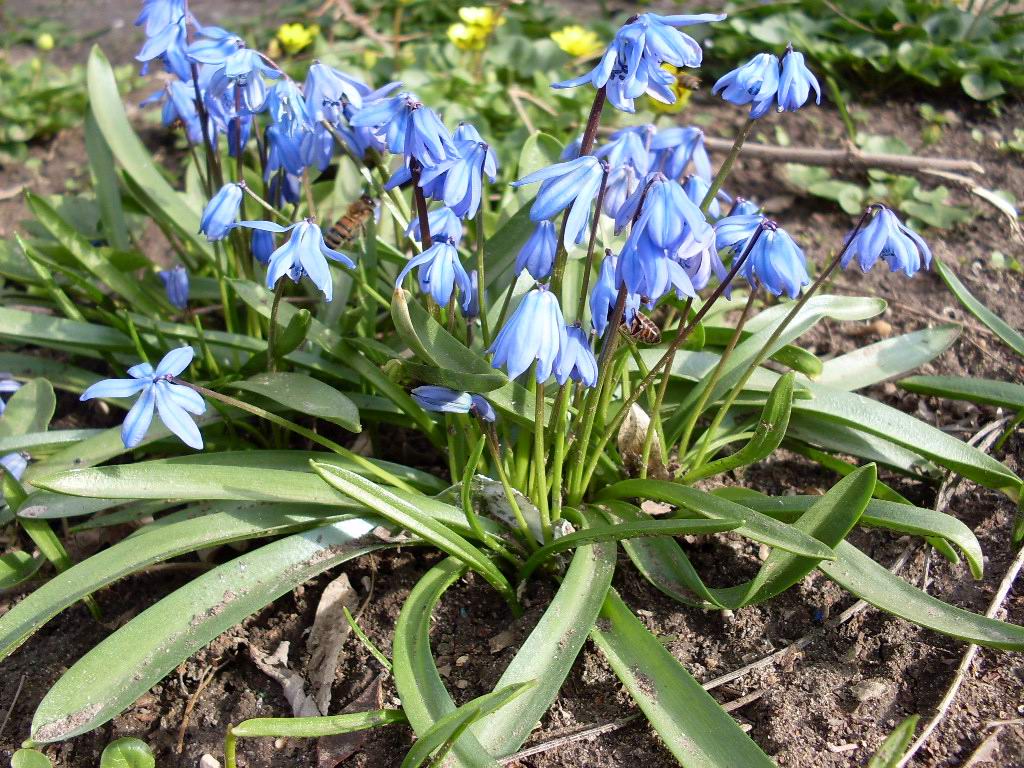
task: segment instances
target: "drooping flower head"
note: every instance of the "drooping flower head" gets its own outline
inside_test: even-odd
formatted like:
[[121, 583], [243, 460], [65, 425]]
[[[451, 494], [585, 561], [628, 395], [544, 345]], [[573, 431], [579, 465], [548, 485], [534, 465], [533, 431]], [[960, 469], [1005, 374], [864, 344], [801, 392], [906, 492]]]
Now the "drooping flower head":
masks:
[[134, 448], [141, 443], [152, 421], [155, 409], [164, 425], [190, 447], [202, 450], [203, 442], [200, 431], [188, 414], [201, 415], [206, 411], [206, 404], [198, 393], [191, 388], [169, 381], [182, 373], [192, 362], [194, 351], [191, 347], [182, 347], [167, 353], [155, 369], [148, 363], [139, 363], [128, 370], [129, 379], [109, 379], [98, 382], [87, 388], [79, 399], [83, 401], [95, 398], [126, 398], [141, 392], [141, 396], [129, 411], [122, 427], [122, 440], [126, 448]]
[[[699, 207], [710, 189], [710, 184], [704, 179], [698, 175], [692, 174], [687, 176], [682, 186], [685, 193], [692, 202]], [[721, 208], [718, 194], [712, 200], [708, 208], [708, 213], [712, 218], [717, 219], [721, 217]]]
[[[617, 300], [618, 288], [616, 283], [617, 259], [610, 249], [606, 249], [596, 281], [589, 297], [589, 303], [592, 324], [598, 336], [603, 337], [605, 331]], [[631, 322], [633, 317], [640, 307], [641, 299], [638, 294], [627, 294], [623, 317], [626, 322]]]
[[887, 262], [891, 271], [901, 271], [909, 277], [913, 276], [918, 270], [930, 268], [932, 255], [930, 249], [921, 237], [899, 221], [898, 217], [885, 206], [877, 205], [872, 220], [855, 235], [847, 235], [847, 249], [841, 261], [842, 268], [846, 269], [853, 261], [857, 261], [863, 271], [868, 272], [879, 259]]
[[189, 275], [185, 267], [179, 265], [171, 269], [159, 271], [157, 275], [163, 283], [168, 300], [175, 307], [179, 309], [187, 309], [189, 297]]
[[404, 154], [416, 160], [424, 167], [431, 166], [449, 158], [459, 156], [447, 129], [433, 111], [424, 105], [412, 93], [403, 92], [393, 97], [379, 100], [363, 107], [352, 115], [349, 123], [354, 127], [371, 128], [384, 137], [388, 151]]
[[715, 223], [716, 246], [717, 250], [728, 255], [742, 254], [750, 238], [762, 223], [768, 220], [760, 213], [730, 215]]
[[200, 232], [206, 235], [209, 241], [216, 241], [225, 238], [234, 225], [241, 204], [244, 188], [242, 182], [231, 182], [224, 185], [210, 200], [203, 212], [200, 224]]
[[630, 164], [624, 164], [612, 169], [608, 177], [603, 205], [603, 212], [612, 219], [617, 218], [624, 204], [636, 190], [642, 175]]
[[783, 294], [795, 299], [799, 294], [802, 286], [809, 284], [810, 280], [806, 268], [806, 260], [802, 250], [785, 231], [769, 220], [764, 222], [763, 230], [751, 249], [740, 271], [752, 286], [759, 284], [776, 296]]
[[396, 279], [395, 287], [399, 288], [405, 278], [413, 268], [418, 268], [418, 280], [421, 291], [430, 295], [439, 306], [446, 306], [452, 299], [455, 287], [459, 288], [463, 313], [467, 313], [473, 297], [472, 285], [468, 274], [461, 262], [455, 239], [438, 234], [432, 237], [432, 245], [424, 251], [408, 261]]
[[274, 289], [279, 279], [287, 274], [297, 283], [303, 275], [308, 276], [313, 284], [325, 295], [325, 300], [329, 302], [333, 297], [333, 283], [327, 259], [331, 259], [351, 269], [355, 268], [354, 262], [343, 253], [334, 250], [326, 245], [322, 232], [313, 217], [286, 227], [267, 221], [243, 221], [235, 225], [272, 233], [292, 232], [289, 239], [270, 254], [266, 284], [268, 288]]
[[241, 89], [241, 105], [250, 113], [261, 111], [267, 98], [267, 88], [264, 78], [277, 79], [283, 74], [268, 63], [258, 51], [246, 47], [241, 37], [217, 27], [203, 27], [198, 30], [200, 39], [188, 46], [188, 55], [191, 60], [210, 66], [212, 71], [207, 90], [209, 97], [218, 97], [226, 93], [229, 87]]
[[[457, 242], [461, 240], [463, 233], [462, 221], [456, 213], [447, 207], [440, 207], [428, 212], [428, 225], [431, 236], [442, 236]], [[418, 216], [413, 216], [406, 230], [406, 234], [418, 240], [421, 239], [420, 223]]]
[[645, 175], [649, 169], [650, 161], [649, 149], [656, 130], [653, 125], [644, 125], [625, 128], [614, 132], [606, 143], [602, 144], [594, 153], [595, 156], [603, 159], [613, 168], [628, 164], [632, 166], [640, 175]]
[[546, 219], [537, 223], [533, 232], [517, 255], [514, 271], [517, 275], [525, 268], [535, 280], [543, 280], [549, 276], [552, 269], [557, 248], [556, 235], [553, 223]]
[[433, 385], [423, 385], [411, 390], [411, 397], [425, 410], [433, 412], [452, 413], [472, 413], [482, 420], [490, 422], [495, 421], [496, 415], [492, 405], [482, 395], [450, 389], [446, 387]]
[[512, 183], [515, 187], [542, 182], [530, 212], [530, 219], [536, 222], [552, 218], [564, 209], [570, 208], [565, 227], [564, 244], [566, 248], [583, 241], [589, 219], [591, 206], [598, 193], [606, 166], [597, 158], [592, 155], [586, 155], [573, 160], [556, 164], [530, 174]]
[[571, 379], [576, 382], [580, 382], [586, 387], [594, 387], [597, 381], [598, 371], [597, 361], [586, 334], [578, 323], [566, 328], [566, 344], [559, 352], [554, 369], [556, 380], [561, 386]]
[[150, 62], [156, 59], [161, 60], [167, 70], [183, 81], [191, 79], [191, 65], [187, 55], [189, 18], [183, 0], [145, 0], [142, 11], [136, 21], [136, 26], [144, 26], [147, 39], [135, 59], [143, 63], [142, 74], [146, 74]]
[[476, 216], [482, 197], [482, 180], [485, 175], [493, 183], [497, 173], [497, 161], [493, 149], [481, 139], [475, 128], [466, 122], [459, 126], [454, 137], [457, 155], [421, 170], [420, 186], [431, 190], [431, 196], [440, 200], [460, 217], [471, 218]]
[[363, 96], [371, 90], [366, 84], [330, 66], [315, 61], [309, 68], [304, 85], [305, 102], [309, 121], [317, 125], [323, 119], [333, 124], [339, 122], [343, 117], [343, 106], [350, 103], [356, 109], [363, 107]]
[[750, 118], [755, 119], [762, 117], [770, 108], [778, 90], [780, 77], [778, 58], [774, 54], [762, 53], [754, 56], [745, 64], [721, 77], [712, 88], [712, 93], [720, 93], [725, 100], [737, 105], [750, 105]]
[[656, 169], [662, 171], [671, 178], [680, 179], [692, 162], [695, 173], [709, 183], [712, 177], [710, 161], [704, 143], [704, 132], [699, 128], [694, 126], [669, 128], [656, 133], [649, 148], [657, 153]]
[[493, 353], [492, 367], [505, 368], [510, 378], [516, 378], [536, 363], [536, 381], [541, 384], [550, 377], [559, 352], [567, 343], [566, 327], [557, 297], [543, 284], [526, 293], [515, 311], [498, 334], [488, 351]]
[[743, 197], [738, 196], [734, 198], [728, 214], [729, 217], [741, 215], [756, 215], [761, 213], [760, 207], [754, 202]]
[[806, 66], [803, 54], [795, 51], [790, 46], [782, 61], [777, 97], [777, 111], [796, 111], [807, 102], [811, 87], [816, 92], [816, 104], [821, 103], [821, 92], [819, 84], [815, 76]]

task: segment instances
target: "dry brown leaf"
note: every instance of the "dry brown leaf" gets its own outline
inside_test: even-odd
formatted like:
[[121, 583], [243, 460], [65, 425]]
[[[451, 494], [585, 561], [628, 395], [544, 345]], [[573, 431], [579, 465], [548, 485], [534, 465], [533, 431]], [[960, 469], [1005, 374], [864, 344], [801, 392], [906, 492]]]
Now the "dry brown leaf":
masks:
[[288, 655], [291, 643], [284, 640], [271, 655], [250, 644], [249, 649], [250, 656], [258, 668], [269, 677], [279, 683], [295, 717], [317, 716], [321, 714], [314, 699], [306, 693], [305, 686], [306, 682], [303, 676], [288, 667]]
[[351, 630], [344, 616], [344, 608], [354, 613], [358, 606], [358, 599], [346, 573], [342, 573], [325, 587], [318, 605], [313, 625], [308, 638], [309, 660], [306, 672], [313, 691], [313, 697], [320, 714], [327, 714], [330, 708], [332, 690], [343, 645]]

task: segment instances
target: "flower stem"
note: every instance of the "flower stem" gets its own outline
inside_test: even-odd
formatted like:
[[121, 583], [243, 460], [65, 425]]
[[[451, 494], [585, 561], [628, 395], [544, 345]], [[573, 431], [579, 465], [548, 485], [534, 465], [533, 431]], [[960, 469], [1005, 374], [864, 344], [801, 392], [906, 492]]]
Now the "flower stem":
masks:
[[729, 175], [746, 139], [755, 123], [755, 118], [748, 118], [740, 130], [729, 153], [713, 179], [707, 193], [700, 205], [701, 212], [706, 214], [725, 181]]
[[275, 371], [276, 365], [275, 344], [277, 337], [277, 317], [281, 301], [286, 283], [283, 277], [276, 282], [269, 320], [267, 343], [267, 371], [271, 373]]
[[531, 551], [536, 549], [536, 542], [527, 522], [515, 497], [515, 493], [508, 479], [496, 434], [492, 425], [486, 424], [485, 428], [488, 440], [488, 447], [506, 497], [515, 517], [527, 546]]
[[482, 335], [485, 348], [489, 347], [491, 338], [489, 328], [486, 303], [484, 299], [484, 292], [486, 283], [485, 276], [484, 206], [482, 200], [476, 216], [476, 257], [477, 279], [477, 298], [479, 309]]
[[545, 544], [551, 541], [551, 521], [547, 495], [546, 459], [545, 450], [545, 404], [544, 395], [545, 385], [539, 381], [536, 386], [534, 436], [534, 463], [536, 494], [536, 502], [540, 514], [543, 537]]
[[430, 247], [431, 237], [428, 213], [426, 200], [422, 189], [419, 185], [422, 168], [418, 160], [410, 159], [410, 170], [414, 200], [420, 228], [420, 239], [422, 250], [426, 250]]
[[592, 223], [581, 288], [577, 304], [577, 310], [574, 320], [578, 323], [582, 322], [593, 266], [597, 232], [606, 192], [609, 173], [609, 167], [605, 164], [601, 183], [596, 202], [595, 213]]
[[418, 493], [418, 491], [402, 479], [364, 457], [349, 450], [327, 438], [273, 413], [235, 398], [172, 376], [169, 380], [173, 383], [187, 387], [202, 395], [234, 407], [289, 430], [330, 450], [366, 470], [380, 480], [410, 493]]
[[554, 523], [561, 518], [562, 502], [562, 485], [566, 438], [566, 422], [569, 405], [569, 382], [560, 387], [554, 406], [554, 412], [556, 416], [553, 439], [551, 490], [551, 519]]
[[289, 219], [280, 211], [259, 195], [246, 184], [242, 184], [243, 191], [265, 209], [282, 222], [291, 223]]

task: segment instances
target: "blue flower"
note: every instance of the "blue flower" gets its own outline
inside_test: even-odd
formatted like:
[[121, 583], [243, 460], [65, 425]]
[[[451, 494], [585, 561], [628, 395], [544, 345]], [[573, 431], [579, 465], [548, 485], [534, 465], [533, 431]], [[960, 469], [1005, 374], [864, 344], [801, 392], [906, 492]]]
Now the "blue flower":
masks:
[[328, 247], [324, 241], [323, 234], [312, 217], [286, 227], [267, 221], [243, 221], [235, 225], [275, 233], [291, 232], [290, 238], [270, 255], [266, 286], [272, 290], [279, 279], [287, 273], [297, 283], [304, 273], [325, 296], [325, 300], [329, 302], [333, 299], [333, 283], [327, 260], [329, 258], [351, 269], [355, 268], [354, 262], [344, 254]]
[[[705, 197], [710, 189], [710, 184], [704, 179], [698, 175], [692, 175], [687, 176], [682, 186], [685, 193], [692, 202], [699, 207]], [[709, 206], [708, 213], [713, 218], [717, 219], [721, 217], [721, 208], [717, 194], [712, 200]]]
[[566, 328], [566, 345], [560, 349], [554, 368], [555, 377], [559, 385], [563, 385], [570, 379], [577, 382], [581, 382], [585, 387], [592, 387], [596, 385], [598, 373], [597, 361], [586, 334], [577, 323]]
[[442, 235], [432, 237], [433, 244], [429, 248], [408, 261], [396, 280], [395, 287], [399, 288], [405, 278], [413, 268], [418, 268], [418, 280], [421, 291], [430, 295], [439, 306], [446, 306], [451, 300], [457, 283], [460, 291], [463, 311], [467, 315], [473, 296], [472, 285], [469, 276], [461, 262], [455, 240]]
[[431, 166], [458, 154], [447, 129], [433, 111], [423, 105], [412, 93], [402, 92], [396, 96], [377, 101], [364, 107], [352, 115], [349, 123], [354, 127], [371, 128], [385, 137], [387, 148], [394, 153], [402, 153], [417, 160], [422, 166]]
[[609, 174], [604, 197], [603, 212], [613, 219], [617, 217], [622, 207], [636, 190], [639, 182], [639, 175], [630, 163], [613, 168]]
[[519, 252], [516, 259], [514, 271], [517, 276], [525, 268], [533, 278], [538, 281], [547, 278], [550, 274], [553, 266], [557, 245], [554, 226], [550, 220], [543, 220], [538, 222], [533, 232]]
[[[428, 212], [428, 223], [431, 236], [442, 236], [446, 239], [451, 239], [457, 242], [461, 240], [463, 232], [462, 221], [456, 213], [447, 207], [440, 207]], [[406, 229], [406, 234], [418, 240], [421, 239], [420, 224], [418, 216], [414, 216]]]
[[307, 105], [303, 92], [294, 81], [288, 78], [281, 78], [270, 88], [266, 101], [267, 112], [274, 123], [280, 123], [284, 122], [290, 124], [307, 122]]
[[434, 184], [433, 197], [441, 201], [462, 218], [472, 218], [476, 216], [482, 198], [482, 178], [485, 174], [492, 183], [497, 175], [497, 165], [494, 152], [487, 143], [480, 141], [468, 141], [464, 140], [455, 142], [459, 155], [431, 166], [423, 167], [420, 179], [420, 187], [427, 187]]
[[472, 404], [471, 411], [483, 421], [492, 422], [496, 421], [496, 414], [494, 408], [486, 398], [478, 394], [471, 394]]
[[903, 224], [889, 208], [879, 205], [871, 221], [853, 237], [847, 236], [848, 247], [841, 261], [842, 268], [847, 268], [852, 261], [856, 260], [864, 272], [870, 271], [878, 259], [886, 260], [891, 271], [903, 271], [909, 278], [921, 269], [929, 269], [932, 256], [929, 248], [921, 237]]
[[650, 159], [649, 150], [655, 130], [654, 125], [644, 125], [621, 129], [613, 133], [607, 142], [601, 146], [594, 152], [595, 156], [606, 160], [610, 167], [615, 168], [628, 163], [641, 175], [645, 175], [649, 169]]
[[[141, 102], [140, 106], [147, 106], [151, 104], [162, 102], [161, 122], [167, 128], [180, 122], [185, 130], [189, 143], [198, 145], [203, 142], [202, 126], [195, 105], [195, 93], [192, 81], [184, 81], [175, 79], [165, 84], [164, 88], [156, 92]], [[214, 126], [210, 125], [211, 135], [215, 132]]]
[[513, 187], [542, 182], [530, 212], [530, 219], [536, 222], [552, 218], [566, 208], [570, 208], [565, 227], [564, 246], [569, 249], [572, 243], [579, 243], [583, 241], [589, 219], [591, 205], [599, 191], [606, 166], [597, 158], [592, 155], [586, 155], [571, 161], [556, 164], [532, 173], [512, 183]]
[[145, 34], [150, 37], [156, 34], [170, 24], [175, 23], [186, 14], [186, 0], [143, 0], [142, 9], [134, 22], [135, 26], [144, 26]]
[[243, 184], [238, 182], [231, 182], [224, 185], [213, 197], [207, 205], [202, 214], [199, 232], [206, 234], [209, 241], [216, 241], [225, 238], [233, 226], [238, 214], [243, 194]]
[[796, 298], [799, 294], [802, 286], [807, 285], [810, 281], [806, 268], [806, 260], [803, 252], [787, 233], [773, 222], [767, 221], [761, 234], [751, 249], [749, 254], [740, 271], [751, 285], [761, 284], [771, 293], [777, 296], [784, 293], [791, 298]]
[[126, 448], [134, 448], [141, 443], [152, 421], [155, 406], [157, 412], [164, 425], [190, 447], [201, 450], [204, 442], [197, 426], [187, 414], [202, 415], [206, 409], [206, 404], [197, 392], [185, 386], [172, 383], [170, 379], [182, 373], [192, 362], [194, 351], [191, 347], [182, 347], [171, 351], [163, 358], [155, 369], [148, 363], [141, 363], [129, 369], [130, 379], [108, 379], [93, 384], [81, 395], [80, 400], [84, 401], [94, 398], [127, 398], [141, 392], [141, 396], [127, 414], [121, 431], [122, 440]]
[[9, 374], [4, 374], [0, 379], [0, 415], [3, 414], [6, 408], [6, 403], [1, 395], [12, 394], [23, 386], [17, 381], [9, 377]]
[[469, 274], [471, 287], [471, 299], [468, 306], [465, 310], [464, 313], [467, 318], [476, 318], [480, 316], [480, 290], [477, 270], [471, 270]]
[[560, 350], [567, 345], [566, 327], [557, 297], [542, 285], [531, 290], [525, 295], [488, 350], [493, 354], [492, 367], [497, 368], [505, 367], [510, 378], [517, 378], [536, 362], [536, 381], [541, 384], [549, 378]]
[[729, 255], [741, 254], [750, 238], [766, 218], [757, 212], [750, 214], [731, 214], [715, 223], [716, 249]]
[[148, 62], [159, 58], [164, 64], [166, 69], [182, 80], [189, 80], [191, 76], [191, 64], [187, 55], [188, 45], [188, 22], [186, 16], [183, 14], [149, 36], [135, 59], [143, 63], [142, 74], [146, 74], [148, 70]]
[[363, 96], [370, 93], [370, 88], [360, 81], [316, 60], [309, 68], [304, 85], [309, 122], [316, 124], [324, 119], [333, 124], [339, 122], [343, 116], [343, 105], [350, 104], [356, 109], [363, 107]]
[[648, 239], [653, 246], [675, 254], [688, 242], [694, 240], [704, 243], [712, 235], [712, 229], [699, 209], [688, 197], [679, 183], [658, 171], [649, 175], [643, 184], [639, 185], [620, 210], [615, 223], [615, 230], [618, 234], [631, 222], [630, 239], [637, 243], [642, 238]]
[[273, 232], [255, 229], [251, 233], [251, 252], [258, 263], [265, 264], [269, 263], [272, 254], [276, 248]]
[[757, 215], [761, 213], [760, 207], [754, 202], [742, 197], [738, 196], [734, 199], [728, 214], [728, 217], [746, 215]]
[[184, 267], [179, 265], [169, 270], [160, 271], [157, 273], [164, 285], [167, 297], [170, 303], [178, 309], [187, 309], [189, 297], [189, 276], [187, 271]]
[[563, 161], [573, 160], [579, 157], [579, 154], [582, 147], [582, 142], [583, 136], [581, 134], [568, 143], [567, 143], [560, 154], [559, 159]]
[[197, 37], [188, 47], [187, 53], [190, 58], [198, 63], [213, 65], [209, 70], [207, 77], [211, 76], [220, 67], [234, 54], [245, 47], [245, 42], [241, 37], [223, 28], [211, 25], [199, 27], [197, 31]]
[[433, 412], [456, 413], [463, 414], [472, 412], [480, 419], [490, 422], [495, 421], [496, 415], [492, 406], [482, 395], [453, 390], [443, 386], [423, 385], [412, 390], [411, 394], [414, 400], [425, 410]]
[[[591, 314], [591, 321], [598, 336], [603, 337], [605, 331], [617, 300], [618, 287], [616, 283], [617, 257], [607, 248], [596, 281], [589, 297], [589, 303]], [[627, 294], [623, 318], [629, 323], [639, 309], [641, 301], [639, 294]]]
[[717, 81], [712, 89], [713, 94], [721, 92], [725, 100], [737, 105], [751, 104], [750, 117], [756, 119], [764, 115], [768, 110], [778, 90], [780, 76], [778, 59], [774, 54], [762, 53], [756, 55], [740, 67], [731, 71]]
[[599, 89], [605, 86], [608, 99], [617, 109], [634, 112], [634, 99], [646, 92], [653, 97], [666, 103], [675, 103], [675, 96], [671, 88], [675, 81], [673, 76], [660, 67], [663, 62], [679, 67], [695, 67], [700, 65], [702, 58], [701, 47], [693, 38], [673, 28], [722, 20], [725, 14], [710, 14], [661, 16], [647, 12], [633, 19], [618, 30], [611, 44], [595, 68], [580, 77], [553, 84], [554, 88], [574, 88], [589, 82]]
[[28, 458], [26, 454], [19, 452], [13, 452], [0, 457], [0, 468], [5, 470], [16, 480], [20, 480], [28, 464]]
[[680, 178], [692, 162], [696, 174], [710, 183], [712, 177], [710, 161], [704, 143], [704, 133], [700, 128], [691, 126], [670, 128], [660, 131], [651, 142], [650, 149], [658, 153], [657, 168], [672, 178]]
[[805, 66], [803, 54], [795, 51], [790, 47], [782, 61], [780, 78], [777, 95], [778, 111], [796, 111], [807, 102], [811, 87], [816, 93], [816, 103], [820, 105], [821, 95], [819, 83], [813, 73]]

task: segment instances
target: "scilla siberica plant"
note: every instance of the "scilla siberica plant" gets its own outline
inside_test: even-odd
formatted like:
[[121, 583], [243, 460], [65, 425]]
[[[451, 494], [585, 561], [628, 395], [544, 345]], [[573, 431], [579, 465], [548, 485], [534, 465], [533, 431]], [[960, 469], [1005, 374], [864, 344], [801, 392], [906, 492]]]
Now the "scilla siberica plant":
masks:
[[[975, 576], [981, 574], [981, 554], [971, 530], [945, 513], [877, 499], [894, 497], [870, 462], [859, 468], [832, 454], [866, 460], [929, 480], [944, 468], [1016, 497], [1022, 481], [990, 456], [908, 415], [847, 390], [835, 372], [857, 366], [857, 387], [894, 375], [855, 355], [826, 363], [791, 343], [822, 318], [865, 319], [883, 311], [883, 301], [823, 293], [836, 267], [871, 268], [880, 258], [909, 278], [932, 261], [928, 246], [889, 209], [872, 204], [833, 253], [817, 258], [753, 202], [723, 191], [744, 140], [756, 121], [804, 107], [819, 84], [798, 52], [764, 53], [722, 78], [712, 90], [749, 113], [732, 150], [715, 168], [698, 127], [641, 125], [600, 132], [645, 96], [671, 103], [673, 78], [662, 65], [697, 67], [703, 51], [681, 28], [718, 21], [723, 15], [635, 15], [620, 28], [592, 71], [553, 87], [592, 89], [593, 100], [581, 137], [566, 124], [563, 156], [546, 167], [519, 167], [515, 195], [498, 185], [504, 153], [468, 122], [450, 129], [443, 114], [395, 81], [378, 87], [318, 61], [301, 80], [227, 30], [202, 25], [184, 0], [145, 0], [139, 22], [147, 38], [138, 59], [166, 69], [169, 82], [155, 98], [190, 146], [189, 180], [207, 201], [200, 211], [155, 171], [124, 117], [109, 66], [97, 50], [89, 63], [97, 143], [124, 168], [124, 188], [107, 176], [103, 234], [120, 251], [132, 247], [121, 198], [152, 215], [181, 266], [130, 279], [38, 197], [31, 209], [68, 253], [68, 279], [49, 287], [50, 316], [3, 308], [3, 336], [105, 361], [116, 373], [107, 380], [76, 368], [53, 383], [128, 414], [121, 428], [42, 439], [54, 403], [50, 384], [41, 378], [13, 393], [0, 424], [38, 424], [32, 437], [5, 439], [4, 488], [7, 503], [60, 572], [0, 618], [0, 653], [9, 654], [49, 618], [118, 578], [158, 561], [240, 540], [272, 539], [192, 580], [130, 621], [71, 666], [37, 707], [30, 737], [39, 744], [69, 738], [108, 721], [215, 636], [317, 573], [380, 548], [427, 544], [448, 554], [414, 586], [390, 641], [394, 679], [403, 708], [295, 721], [285, 732], [313, 735], [408, 721], [418, 738], [411, 755], [478, 767], [517, 752], [552, 703], [589, 636], [674, 756], [684, 765], [767, 766], [772, 762], [641, 623], [611, 586], [619, 545], [649, 584], [689, 609], [737, 610], [779, 595], [814, 569], [882, 610], [977, 644], [1024, 649], [1024, 629], [952, 608], [900, 580], [844, 539], [868, 515], [872, 526], [928, 537], [950, 559], [958, 546]], [[429, 653], [429, 615], [447, 587], [472, 569], [519, 615], [522, 585], [546, 577], [560, 586], [492, 693], [457, 708]], [[781, 445], [840, 466], [847, 475], [821, 498], [704, 491], [693, 484], [767, 458]], [[705, 585], [676, 537], [728, 532], [770, 552], [754, 579], [723, 589]], [[160, 519], [74, 567], [44, 518], [98, 514], [118, 519]], [[377, 458], [413, 433], [447, 466], [447, 477]], [[266, 718], [230, 728], [223, 757], [233, 768], [239, 736], [284, 734], [280, 722]], [[908, 335], [885, 342], [909, 368], [926, 360]], [[648, 499], [668, 504], [672, 513], [652, 518], [640, 505]], [[340, 192], [345, 174], [363, 185], [358, 199]], [[180, 456], [173, 435], [204, 454]], [[345, 446], [369, 423], [359, 451]], [[32, 445], [70, 446], [35, 456]], [[33, 356], [22, 370], [48, 371]]]

